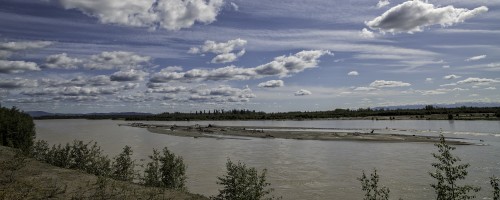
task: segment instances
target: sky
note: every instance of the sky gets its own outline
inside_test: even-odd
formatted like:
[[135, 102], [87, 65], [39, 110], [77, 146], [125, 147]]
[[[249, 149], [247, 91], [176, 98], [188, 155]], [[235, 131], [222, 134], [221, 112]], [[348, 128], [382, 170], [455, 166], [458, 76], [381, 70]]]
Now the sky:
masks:
[[500, 0], [413, 0], [407, 1], [385, 0], [362, 0], [350, 1], [328, 0], [269, 0], [105, 0], [1, 0], [0, 5], [0, 101], [2, 106], [15, 106], [24, 110], [69, 113], [112, 112], [193, 112], [206, 109], [245, 109], [269, 112], [328, 110], [338, 108], [357, 108], [422, 104], [448, 104], [466, 102], [500, 102]]

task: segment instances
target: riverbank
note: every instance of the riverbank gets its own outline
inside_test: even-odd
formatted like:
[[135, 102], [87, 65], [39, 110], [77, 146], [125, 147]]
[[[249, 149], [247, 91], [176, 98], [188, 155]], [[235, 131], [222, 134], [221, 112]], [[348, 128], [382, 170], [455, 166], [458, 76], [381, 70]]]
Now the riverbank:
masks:
[[[439, 136], [426, 136], [384, 133], [380, 133], [381, 130], [358, 130], [342, 130], [315, 128], [269, 127], [239, 126], [216, 126], [212, 125], [204, 126], [196, 125], [192, 126], [160, 125], [140, 123], [130, 123], [124, 125], [142, 128], [146, 128], [149, 132], [161, 134], [165, 134], [184, 137], [224, 139], [245, 139], [245, 137], [260, 138], [266, 138], [270, 139], [277, 138], [285, 139], [306, 140], [337, 141], [353, 141], [376, 142], [423, 142], [434, 143], [439, 142]], [[462, 145], [467, 145], [472, 143], [455, 140], [448, 140], [449, 144]]]
[[171, 190], [150, 187], [146, 187], [131, 183], [119, 181], [107, 178], [102, 178], [79, 171], [60, 168], [28, 158], [20, 156], [16, 156], [15, 149], [0, 146], [0, 199], [118, 199], [149, 199], [204, 200], [209, 198], [199, 195]]

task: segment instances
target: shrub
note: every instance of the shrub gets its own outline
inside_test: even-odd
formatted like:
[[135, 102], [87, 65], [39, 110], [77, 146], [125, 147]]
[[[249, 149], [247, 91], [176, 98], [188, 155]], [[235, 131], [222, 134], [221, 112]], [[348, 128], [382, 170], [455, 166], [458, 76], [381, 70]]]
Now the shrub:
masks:
[[228, 159], [226, 166], [227, 170], [227, 174], [222, 177], [218, 177], [219, 182], [218, 180], [217, 184], [222, 185], [223, 189], [219, 190], [219, 194], [211, 199], [218, 200], [250, 200], [271, 199], [275, 199], [275, 197], [265, 197], [273, 191], [273, 188], [265, 189], [271, 184], [266, 181], [266, 170], [264, 169], [260, 175], [258, 173], [256, 169], [252, 167], [248, 169], [245, 164], [239, 162], [235, 164]]
[[490, 177], [490, 183], [493, 189], [493, 200], [500, 200], [500, 190], [499, 185], [500, 179], [498, 177], [492, 176], [494, 177]]
[[131, 159], [131, 155], [133, 154], [131, 147], [127, 146], [126, 145], [123, 149], [122, 153], [115, 157], [112, 166], [112, 177], [117, 180], [128, 181], [133, 181], [135, 174], [135, 161]]
[[447, 144], [443, 135], [440, 135], [440, 143], [435, 144], [436, 147], [438, 147], [438, 153], [432, 153], [433, 157], [440, 161], [436, 163], [432, 163], [432, 165], [437, 171], [428, 173], [434, 178], [438, 182], [430, 185], [435, 191], [437, 195], [437, 200], [473, 199], [476, 196], [467, 194], [472, 191], [477, 193], [481, 188], [469, 185], [459, 186], [456, 181], [465, 179], [466, 175], [468, 174], [467, 169], [469, 166], [469, 164], [457, 164], [457, 162], [461, 161], [460, 158], [456, 157], [451, 154], [451, 151], [455, 149], [455, 147], [450, 146]]
[[388, 200], [390, 191], [389, 188], [388, 188], [384, 186], [379, 189], [379, 185], [378, 184], [379, 180], [379, 176], [376, 169], [374, 169], [374, 173], [370, 174], [370, 178], [368, 178], [363, 170], [362, 175], [358, 180], [361, 182], [362, 188], [362, 189], [365, 193], [363, 200]]
[[181, 156], [177, 156], [169, 151], [166, 146], [163, 150], [163, 156], [157, 150], [153, 150], [153, 155], [149, 156], [152, 161], [148, 163], [144, 172], [143, 183], [147, 186], [162, 187], [179, 190], [185, 190], [185, 183], [186, 177], [185, 173], [186, 167]]

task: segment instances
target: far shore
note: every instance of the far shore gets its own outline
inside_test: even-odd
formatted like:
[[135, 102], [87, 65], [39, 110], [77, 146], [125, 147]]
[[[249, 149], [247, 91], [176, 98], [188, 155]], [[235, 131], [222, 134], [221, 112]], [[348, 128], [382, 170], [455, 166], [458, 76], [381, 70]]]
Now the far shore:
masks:
[[[435, 143], [439, 142], [439, 136], [427, 136], [411, 135], [384, 133], [374, 133], [374, 130], [356, 130], [341, 132], [343, 131], [333, 131], [332, 129], [312, 128], [272, 127], [233, 126], [216, 126], [212, 125], [204, 126], [196, 125], [192, 126], [160, 125], [140, 123], [129, 123], [122, 125], [144, 128], [153, 133], [164, 134], [186, 137], [199, 138], [230, 139], [244, 139], [245, 137], [273, 139], [274, 138], [304, 140], [339, 141], [353, 141], [376, 142], [420, 142]], [[458, 145], [468, 145], [473, 143], [454, 140], [448, 140], [447, 143]], [[456, 140], [461, 138], [452, 138]]]

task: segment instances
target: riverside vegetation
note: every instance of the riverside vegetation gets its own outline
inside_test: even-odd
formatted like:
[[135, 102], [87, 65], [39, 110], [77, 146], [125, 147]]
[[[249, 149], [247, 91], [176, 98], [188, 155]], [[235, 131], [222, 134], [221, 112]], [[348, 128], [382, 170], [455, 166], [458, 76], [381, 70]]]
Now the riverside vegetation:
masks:
[[[131, 158], [133, 151], [130, 147], [125, 146], [120, 154], [111, 159], [104, 155], [97, 143], [75, 141], [71, 144], [49, 146], [46, 141], [34, 141], [35, 136], [34, 125], [31, 117], [15, 109], [0, 108], [0, 133], [2, 145], [19, 149], [14, 155], [10, 155], [8, 159], [0, 160], [0, 199], [45, 199], [49, 198], [78, 199], [204, 199], [205, 197], [193, 195], [177, 196], [168, 196], [165, 192], [186, 191], [185, 181], [186, 177], [185, 171], [186, 167], [181, 157], [175, 155], [165, 147], [162, 151], [154, 150], [143, 172], [136, 170], [137, 164]], [[456, 148], [446, 144], [445, 138], [441, 135], [440, 142], [436, 144], [439, 152], [432, 155], [439, 161], [431, 165], [437, 170], [429, 173], [437, 182], [430, 185], [435, 191], [438, 200], [472, 199], [479, 188], [469, 185], [458, 186], [458, 181], [466, 178], [468, 164], [457, 164], [461, 160], [450, 152]], [[210, 199], [221, 200], [225, 199], [240, 200], [277, 199], [269, 194], [273, 191], [266, 179], [266, 169], [259, 174], [257, 170], [240, 162], [236, 164], [229, 160], [226, 165], [227, 175], [218, 178], [217, 184], [222, 185], [218, 195]], [[18, 178], [26, 171], [22, 171], [30, 161], [32, 158], [56, 166], [69, 169], [75, 169], [98, 176], [85, 187], [74, 190], [69, 194], [67, 185], [58, 185], [56, 181], [30, 178], [31, 182]], [[364, 172], [359, 179], [365, 200], [376, 200], [389, 199], [390, 188], [378, 185], [380, 178], [375, 168], [369, 179]], [[493, 191], [493, 200], [500, 200], [499, 179], [491, 176], [490, 181]], [[42, 165], [42, 163], [35, 163], [31, 162], [30, 165]], [[8, 152], [0, 149], [1, 154]]]

